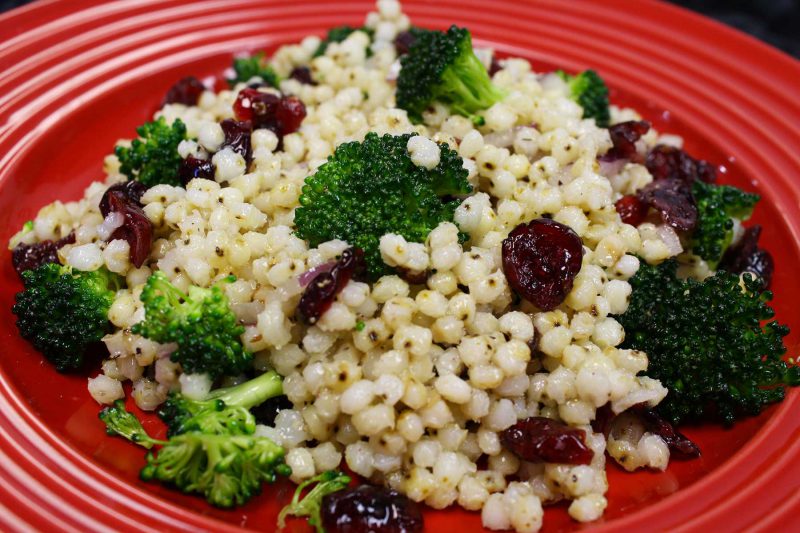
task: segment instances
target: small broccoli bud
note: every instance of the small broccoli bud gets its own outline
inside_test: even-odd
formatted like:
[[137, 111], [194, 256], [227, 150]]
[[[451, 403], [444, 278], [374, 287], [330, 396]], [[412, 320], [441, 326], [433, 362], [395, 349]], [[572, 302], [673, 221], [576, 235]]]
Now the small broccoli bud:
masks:
[[[324, 496], [343, 489], [347, 487], [351, 480], [349, 476], [337, 471], [327, 471], [302, 483], [298, 486], [290, 503], [282, 509], [278, 517], [278, 529], [284, 529], [287, 516], [306, 517], [309, 525], [315, 528], [317, 533], [325, 533], [321, 516], [322, 500]], [[313, 483], [315, 485], [305, 496], [301, 497], [304, 490]]]
[[749, 273], [741, 276], [721, 271], [701, 282], [692, 279], [682, 280], [676, 277], [677, 262], [670, 260], [657, 266], [643, 265], [630, 282], [633, 288], [630, 305], [624, 314], [616, 317], [627, 333], [622, 347], [645, 351], [650, 363], [646, 374], [658, 380], [669, 389], [668, 397], [656, 408], [660, 414], [675, 424], [708, 418], [721, 420], [728, 425], [743, 416], [758, 414], [765, 405], [782, 400], [786, 387], [800, 384], [800, 367], [790, 367], [781, 359], [786, 350], [783, 340], [790, 330], [773, 319], [774, 313], [768, 304], [773, 295], [768, 291], [760, 292], [760, 281]]
[[22, 273], [25, 289], [16, 295], [16, 302], [12, 308], [13, 313], [17, 315], [17, 326], [22, 337], [28, 341], [62, 372], [80, 367], [88, 347], [99, 340], [112, 329], [108, 319], [108, 313], [116, 292], [122, 285], [122, 278], [104, 269], [90, 272], [74, 271], [68, 267], [53, 263], [49, 263]]
[[315, 246], [332, 239], [341, 239], [364, 251], [368, 274], [374, 277], [393, 271], [383, 261], [379, 248], [380, 238], [389, 233], [400, 235], [410, 242], [424, 242], [430, 232], [442, 222], [452, 221], [455, 209], [462, 202], [454, 196], [468, 194], [472, 191], [462, 159], [445, 144], [439, 144], [440, 155], [438, 164], [432, 169], [418, 166], [412, 161], [407, 148], [410, 135], [393, 136], [388, 134], [381, 137], [372, 132], [367, 134], [363, 142], [351, 142], [340, 145], [332, 156], [314, 174], [306, 179], [295, 215], [297, 234]]
[[252, 356], [242, 345], [241, 336], [245, 331], [231, 310], [226, 296], [218, 285], [207, 289], [194, 286], [184, 293], [171, 284], [164, 273], [160, 271], [149, 277], [140, 297], [145, 307], [145, 320], [133, 326], [132, 331], [160, 343], [176, 342], [179, 348], [170, 355], [173, 361], [181, 363], [184, 371], [190, 373], [207, 373], [214, 378], [226, 375], [236, 375], [245, 370], [252, 361]]
[[125, 409], [124, 400], [117, 400], [112, 406], [108, 406], [100, 411], [99, 416], [106, 426], [106, 430], [107, 434], [120, 436], [147, 449], [149, 449], [158, 442], [149, 436], [136, 416]]
[[436, 100], [447, 105], [452, 113], [470, 117], [500, 101], [506, 93], [493, 84], [485, 68], [473, 51], [470, 31], [452, 25], [447, 32], [429, 31], [417, 32], [407, 54], [401, 57], [401, 69], [397, 82], [397, 106], [406, 110], [412, 120], [420, 122], [424, 111]]
[[734, 219], [743, 221], [749, 218], [755, 205], [761, 199], [758, 195], [745, 192], [735, 187], [709, 184], [698, 180], [693, 183], [692, 192], [698, 209], [698, 222], [693, 234], [690, 246], [693, 252], [706, 260], [712, 269], [716, 268], [725, 251], [731, 244], [734, 232]]
[[182, 185], [177, 173], [182, 159], [177, 149], [180, 142], [186, 138], [186, 127], [180, 119], [176, 119], [170, 126], [164, 117], [160, 117], [158, 120], [146, 123], [137, 129], [139, 138], [132, 140], [130, 147], [117, 145], [115, 152], [120, 162], [120, 172], [130, 179], [135, 179], [148, 187], [160, 184], [166, 184], [176, 186]]
[[232, 67], [236, 76], [227, 79], [228, 84], [232, 87], [239, 83], [246, 83], [255, 78], [259, 78], [269, 85], [276, 88], [279, 87], [280, 77], [275, 71], [266, 61], [265, 56], [265, 52], [262, 51], [252, 55], [234, 58]]
[[608, 127], [610, 119], [608, 89], [603, 79], [593, 70], [587, 70], [573, 76], [559, 70], [555, 73], [566, 82], [570, 90], [571, 98], [583, 108], [583, 118], [594, 118], [598, 127]]

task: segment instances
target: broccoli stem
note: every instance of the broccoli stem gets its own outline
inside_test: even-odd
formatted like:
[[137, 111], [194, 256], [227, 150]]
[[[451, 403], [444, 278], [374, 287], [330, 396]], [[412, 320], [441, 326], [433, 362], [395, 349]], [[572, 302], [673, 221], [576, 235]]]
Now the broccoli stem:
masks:
[[256, 406], [273, 397], [282, 395], [282, 377], [273, 370], [265, 373], [258, 377], [235, 386], [216, 390], [209, 395], [208, 400], [222, 400], [226, 406], [233, 407], [243, 407], [249, 409]]
[[451, 66], [442, 73], [442, 90], [441, 99], [447, 101], [452, 111], [465, 116], [470, 116], [479, 111], [487, 108], [504, 97], [504, 92], [494, 85], [480, 60], [471, 52], [461, 54]]

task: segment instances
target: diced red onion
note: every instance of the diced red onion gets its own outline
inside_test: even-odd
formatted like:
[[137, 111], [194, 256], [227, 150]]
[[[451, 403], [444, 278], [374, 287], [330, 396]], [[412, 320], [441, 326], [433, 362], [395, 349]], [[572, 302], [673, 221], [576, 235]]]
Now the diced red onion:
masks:
[[315, 277], [321, 273], [328, 272], [338, 263], [334, 260], [332, 260], [314, 267], [302, 273], [298, 277], [298, 281], [301, 287], [306, 287]]

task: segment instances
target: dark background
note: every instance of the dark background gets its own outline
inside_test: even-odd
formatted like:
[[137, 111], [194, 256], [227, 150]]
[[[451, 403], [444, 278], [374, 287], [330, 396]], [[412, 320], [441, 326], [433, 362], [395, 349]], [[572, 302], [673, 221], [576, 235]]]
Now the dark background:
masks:
[[[672, 0], [672, 2], [704, 14], [748, 33], [800, 59], [800, 0]], [[0, 0], [0, 12], [26, 3], [30, 0]], [[638, 0], [630, 0], [633, 9]]]

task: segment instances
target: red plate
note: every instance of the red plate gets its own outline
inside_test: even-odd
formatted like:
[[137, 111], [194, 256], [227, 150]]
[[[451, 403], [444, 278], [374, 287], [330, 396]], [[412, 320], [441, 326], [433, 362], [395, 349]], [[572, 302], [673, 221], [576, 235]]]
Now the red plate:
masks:
[[[767, 227], [763, 242], [776, 258], [775, 307], [780, 320], [800, 329], [800, 288], [793, 273], [800, 261], [800, 195], [794, 183], [800, 166], [800, 107], [797, 100], [800, 63], [738, 32], [675, 7], [647, 0], [540, 0], [524, 4], [513, 0], [405, 1], [404, 10], [420, 26], [445, 27], [453, 22], [470, 28], [480, 44], [545, 65], [575, 70], [594, 66], [613, 87], [615, 103], [635, 106], [660, 129], [684, 135], [688, 152], [725, 166], [724, 182], [756, 189], [764, 196], [754, 219]], [[191, 3], [178, 0], [136, 0], [105, 3], [94, 0], [43, 0], [0, 17], [0, 238], [4, 242], [43, 205], [57, 199], [77, 199], [90, 180], [102, 177], [101, 162], [117, 138], [133, 136], [135, 126], [150, 118], [168, 87], [182, 75], [217, 76], [230, 64], [231, 53], [280, 45], [343, 23], [360, 24], [372, 2], [217, 0]], [[0, 338], [4, 346], [0, 368], [0, 530], [50, 531], [143, 530], [273, 530], [277, 510], [289, 497], [289, 485], [270, 488], [242, 509], [228, 512], [210, 508], [198, 499], [137, 480], [144, 453], [124, 441], [105, 436], [84, 377], [57, 374], [17, 335], [10, 306], [20, 286], [7, 253], [0, 259]], [[800, 499], [800, 394], [796, 390], [780, 405], [727, 431], [715, 426], [685, 430], [705, 451], [702, 460], [672, 463], [666, 472], [626, 474], [610, 466], [609, 508], [595, 530], [796, 530], [791, 514]], [[425, 515], [429, 532], [455, 526], [464, 532], [481, 530], [477, 513], [431, 511]], [[559, 506], [546, 510], [545, 532], [580, 528]], [[797, 354], [798, 334], [788, 337], [790, 353]]]

